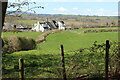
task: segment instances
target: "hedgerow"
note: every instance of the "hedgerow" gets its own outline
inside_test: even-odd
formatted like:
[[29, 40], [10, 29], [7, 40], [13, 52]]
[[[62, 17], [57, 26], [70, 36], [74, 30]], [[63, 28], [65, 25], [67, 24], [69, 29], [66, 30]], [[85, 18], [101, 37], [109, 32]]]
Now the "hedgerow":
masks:
[[2, 48], [3, 53], [10, 53], [18, 51], [27, 50], [35, 49], [36, 47], [36, 43], [34, 39], [25, 37], [9, 36], [7, 37], [5, 37], [3, 38], [4, 44], [3, 50]]

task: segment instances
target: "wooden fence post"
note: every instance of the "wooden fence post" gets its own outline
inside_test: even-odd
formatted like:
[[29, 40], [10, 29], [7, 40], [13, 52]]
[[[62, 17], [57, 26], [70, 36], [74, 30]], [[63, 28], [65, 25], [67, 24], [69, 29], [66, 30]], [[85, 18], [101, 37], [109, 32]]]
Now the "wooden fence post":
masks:
[[108, 76], [109, 68], [108, 70], [109, 60], [109, 49], [110, 47], [109, 40], [106, 40], [106, 48], [105, 61], [105, 80], [108, 80]]
[[20, 72], [19, 70], [19, 76], [20, 80], [24, 80], [24, 60], [20, 58], [19, 61], [19, 68]]
[[66, 73], [65, 65], [64, 54], [64, 49], [62, 44], [61, 47], [61, 58], [63, 71], [63, 79], [66, 80], [67, 80]]

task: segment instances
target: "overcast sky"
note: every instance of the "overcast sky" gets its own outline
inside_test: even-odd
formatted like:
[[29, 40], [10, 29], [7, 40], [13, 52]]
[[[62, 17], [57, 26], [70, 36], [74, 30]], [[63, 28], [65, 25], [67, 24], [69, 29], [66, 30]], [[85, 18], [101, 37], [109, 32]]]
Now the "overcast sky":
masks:
[[[40, 5], [46, 7], [43, 9], [35, 9], [36, 13], [39, 14], [66, 14], [81, 15], [91, 15], [106, 16], [117, 16], [118, 14], [118, 0], [32, 0], [34, 1], [38, 4], [32, 5], [31, 6], [31, 7], [35, 6], [39, 6]], [[8, 2], [17, 1], [15, 0], [11, 0]], [[10, 10], [14, 10], [12, 9], [7, 9]], [[22, 9], [25, 10], [25, 9], [26, 8]]]

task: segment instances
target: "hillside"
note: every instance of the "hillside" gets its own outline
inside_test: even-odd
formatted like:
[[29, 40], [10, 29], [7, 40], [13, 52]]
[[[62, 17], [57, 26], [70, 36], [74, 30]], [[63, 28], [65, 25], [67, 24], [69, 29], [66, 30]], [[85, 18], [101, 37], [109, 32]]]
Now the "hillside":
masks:
[[5, 20], [6, 22], [18, 25], [31, 26], [33, 26], [34, 23], [38, 21], [44, 22], [45, 21], [48, 19], [49, 20], [55, 20], [60, 21], [60, 20], [64, 21], [67, 26], [70, 27], [77, 27], [92, 26], [114, 26], [118, 24], [117, 21], [118, 23], [117, 17], [115, 16], [92, 16], [76, 15], [62, 15], [60, 14], [56, 15], [52, 14], [54, 15], [48, 14], [32, 14], [28, 13], [30, 14], [26, 13], [28, 14], [24, 14], [20, 17], [18, 17], [11, 15], [6, 15], [6, 19]]

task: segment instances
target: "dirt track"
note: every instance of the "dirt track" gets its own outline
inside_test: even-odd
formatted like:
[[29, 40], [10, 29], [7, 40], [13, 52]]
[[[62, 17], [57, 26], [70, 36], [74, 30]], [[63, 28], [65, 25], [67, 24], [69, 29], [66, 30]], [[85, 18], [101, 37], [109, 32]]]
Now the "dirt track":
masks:
[[40, 43], [44, 42], [46, 37], [50, 34], [60, 32], [63, 30], [51, 30], [46, 32], [45, 32], [39, 36], [38, 37], [36, 41], [38, 42], [36, 43]]

